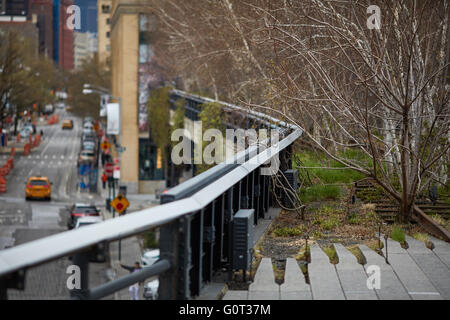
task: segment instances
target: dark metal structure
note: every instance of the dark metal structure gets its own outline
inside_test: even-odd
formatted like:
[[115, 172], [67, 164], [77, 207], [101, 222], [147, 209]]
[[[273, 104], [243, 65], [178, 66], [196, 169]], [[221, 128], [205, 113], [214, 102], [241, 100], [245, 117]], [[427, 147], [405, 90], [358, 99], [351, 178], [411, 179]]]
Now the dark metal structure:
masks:
[[[249, 117], [270, 127], [281, 129], [282, 135], [279, 142], [272, 144], [269, 137], [265, 143], [252, 146], [210, 169], [170, 190], [161, 196], [161, 205], [81, 228], [65, 232], [0, 251], [0, 298], [7, 299], [7, 288], [24, 289], [25, 274], [28, 269], [65, 256], [73, 255], [73, 262], [80, 268], [82, 277], [80, 288], [72, 290], [71, 297], [75, 299], [99, 299], [149, 277], [159, 274], [159, 299], [189, 299], [200, 294], [205, 283], [212, 281], [215, 270], [225, 267], [230, 271], [236, 267], [247, 266], [251, 247], [249, 238], [253, 224], [257, 224], [273, 204], [272, 191], [278, 192], [272, 184], [269, 176], [265, 174], [266, 163], [273, 158], [279, 158], [281, 173], [290, 169], [290, 154], [292, 145], [302, 134], [301, 129], [262, 114], [245, 110], [237, 106], [223, 103], [225, 107], [238, 112], [248, 112]], [[155, 264], [140, 271], [92, 289], [88, 288], [89, 253], [100, 243], [108, 243], [144, 232], [156, 227], [160, 227], [160, 259]], [[237, 255], [246, 255], [241, 264], [234, 260]], [[190, 95], [177, 91], [173, 91], [188, 100]]]

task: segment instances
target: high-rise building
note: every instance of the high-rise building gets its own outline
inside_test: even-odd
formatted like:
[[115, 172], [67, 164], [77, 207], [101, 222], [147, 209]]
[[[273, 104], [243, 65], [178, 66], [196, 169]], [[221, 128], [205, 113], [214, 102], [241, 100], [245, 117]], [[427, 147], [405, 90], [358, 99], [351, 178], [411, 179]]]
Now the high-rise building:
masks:
[[0, 15], [15, 16], [27, 16], [28, 10], [28, 0], [0, 0]]
[[53, 32], [53, 0], [29, 0], [28, 15], [29, 20], [37, 19], [37, 26], [39, 30], [39, 53], [53, 59], [53, 45], [54, 41]]
[[112, 0], [98, 0], [97, 5], [97, 22], [98, 26], [97, 28], [98, 50], [98, 58], [100, 63], [108, 62], [110, 58], [111, 54], [111, 40], [110, 36], [111, 32], [111, 12]]
[[97, 0], [73, 0], [75, 5], [76, 5], [80, 8], [81, 20], [81, 24], [80, 29], [74, 31], [86, 33], [85, 32], [93, 33], [97, 33]]
[[53, 51], [53, 56], [54, 60], [59, 66], [65, 70], [72, 70], [74, 66], [74, 30], [70, 28], [67, 22], [71, 19], [71, 15], [68, 12], [68, 7], [74, 4], [72, 0], [53, 0], [53, 34], [54, 38]]
[[85, 32], [74, 32], [74, 66], [75, 70], [80, 68], [85, 60], [93, 58], [97, 50], [97, 38], [95, 33]]

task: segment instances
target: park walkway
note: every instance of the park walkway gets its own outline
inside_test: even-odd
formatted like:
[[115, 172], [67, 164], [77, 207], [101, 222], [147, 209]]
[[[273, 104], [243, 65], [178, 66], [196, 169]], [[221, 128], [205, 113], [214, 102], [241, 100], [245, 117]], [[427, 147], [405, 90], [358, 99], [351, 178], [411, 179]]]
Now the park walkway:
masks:
[[[398, 242], [387, 238], [387, 264], [385, 258], [366, 246], [360, 245], [359, 247], [364, 257], [365, 264], [359, 264], [356, 257], [341, 244], [334, 244], [339, 262], [335, 264], [331, 264], [328, 257], [318, 245], [314, 244], [310, 247], [311, 261], [308, 265], [309, 284], [303, 275], [296, 260], [292, 258], [287, 258], [284, 282], [280, 285], [276, 283], [271, 258], [262, 259], [249, 290], [228, 290], [224, 296], [223, 300], [371, 300], [450, 300], [450, 244], [440, 240], [430, 237], [434, 245], [432, 250], [426, 247], [424, 243], [407, 236], [408, 249], [403, 249]], [[373, 280], [375, 274], [374, 270], [379, 270], [379, 287]], [[367, 282], [374, 284], [369, 289]]]

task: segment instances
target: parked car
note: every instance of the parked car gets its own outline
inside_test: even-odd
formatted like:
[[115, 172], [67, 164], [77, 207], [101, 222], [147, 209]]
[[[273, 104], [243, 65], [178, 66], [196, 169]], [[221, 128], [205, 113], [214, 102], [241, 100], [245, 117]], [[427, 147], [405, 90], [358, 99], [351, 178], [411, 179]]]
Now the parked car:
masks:
[[92, 123], [84, 123], [83, 126], [83, 133], [85, 134], [94, 133], [94, 127]]
[[90, 140], [88, 140], [83, 142], [83, 146], [82, 149], [85, 150], [91, 151], [95, 152], [97, 146], [95, 142]]
[[158, 296], [158, 294], [159, 280], [157, 279], [154, 280], [149, 282], [145, 284], [143, 292], [143, 298], [147, 300], [157, 300]]
[[[90, 252], [89, 262], [104, 262], [107, 260], [108, 250], [108, 243], [106, 241], [96, 244], [93, 249]], [[97, 223], [101, 223], [103, 221], [101, 217], [97, 216], [84, 216], [86, 217], [81, 217], [77, 219], [77, 221], [75, 225], [75, 229], [76, 229], [92, 225]]]
[[160, 250], [158, 249], [152, 249], [144, 252], [141, 257], [141, 263], [143, 267], [147, 267], [153, 265], [159, 258], [160, 254]]
[[33, 128], [30, 126], [26, 126], [22, 128], [19, 133], [20, 133], [21, 138], [26, 139], [31, 134], [33, 134]]
[[88, 204], [79, 203], [75, 203], [72, 207], [68, 207], [69, 213], [70, 215], [68, 221], [68, 229], [72, 229], [76, 226], [77, 222], [78, 219], [82, 217], [100, 217], [100, 212], [97, 208], [96, 206]]
[[34, 176], [29, 178], [26, 184], [25, 191], [25, 196], [26, 200], [28, 200], [32, 198], [37, 198], [51, 200], [51, 186], [52, 184], [47, 177], [38, 176]]
[[85, 162], [91, 162], [95, 163], [96, 161], [96, 156], [94, 152], [89, 150], [84, 150], [82, 151], [81, 151], [79, 156], [78, 163]]
[[90, 141], [95, 142], [97, 141], [97, 137], [92, 133], [86, 133], [82, 135], [82, 143], [84, 143], [86, 141]]

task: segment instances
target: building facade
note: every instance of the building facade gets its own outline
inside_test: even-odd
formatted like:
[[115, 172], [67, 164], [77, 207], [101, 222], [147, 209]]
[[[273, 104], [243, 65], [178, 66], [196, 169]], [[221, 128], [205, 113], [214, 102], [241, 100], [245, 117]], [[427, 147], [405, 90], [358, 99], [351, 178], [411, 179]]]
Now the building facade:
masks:
[[121, 157], [121, 176], [120, 183], [127, 186], [130, 193], [154, 193], [165, 188], [163, 169], [158, 164], [158, 150], [149, 138], [149, 129], [146, 123], [146, 106], [150, 88], [156, 78], [151, 66], [152, 53], [150, 33], [153, 27], [152, 22], [152, 13], [147, 0], [112, 0], [111, 29], [112, 96], [122, 97], [122, 108], [121, 112], [122, 126], [122, 145], [126, 148]]
[[29, 0], [28, 15], [28, 20], [32, 21], [36, 19], [39, 32], [39, 53], [51, 59], [53, 58], [53, 45], [54, 41], [53, 34], [53, 0]]
[[30, 0], [0, 0], [0, 15], [15, 16], [27, 16], [28, 10], [28, 1]]
[[99, 63], [109, 63], [110, 58], [111, 54], [111, 16], [112, 0], [97, 0], [97, 28], [98, 50], [98, 55]]
[[92, 59], [97, 51], [97, 36], [95, 33], [87, 32], [74, 32], [74, 70], [80, 69], [83, 64], [85, 60]]
[[53, 51], [53, 58], [56, 64], [61, 68], [65, 70], [73, 70], [74, 66], [74, 30], [68, 27], [67, 22], [70, 17], [68, 11], [68, 7], [74, 4], [72, 0], [54, 0], [53, 5], [53, 34], [54, 38]]

